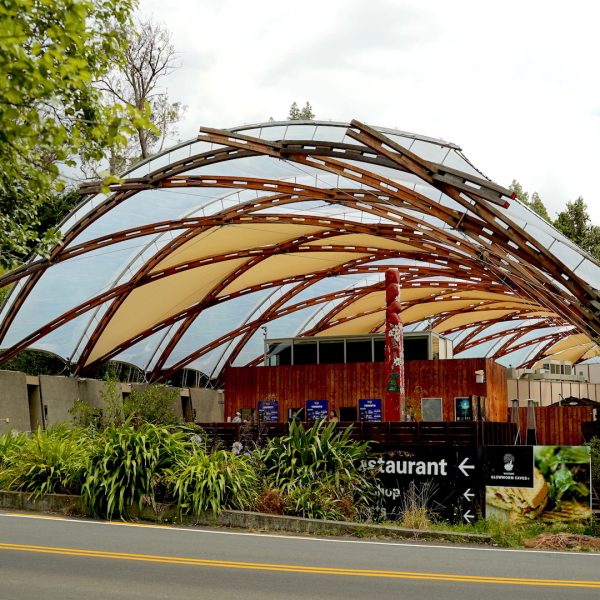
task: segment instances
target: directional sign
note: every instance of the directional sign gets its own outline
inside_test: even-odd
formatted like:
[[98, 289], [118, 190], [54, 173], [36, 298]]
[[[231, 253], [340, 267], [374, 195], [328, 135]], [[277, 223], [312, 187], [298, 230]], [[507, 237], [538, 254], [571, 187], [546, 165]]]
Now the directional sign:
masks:
[[475, 498], [475, 494], [471, 492], [471, 488], [468, 488], [462, 495], [467, 501], [471, 501]]
[[469, 457], [465, 457], [458, 466], [458, 468], [467, 478], [469, 475], [469, 471], [475, 469], [475, 465], [469, 463]]
[[376, 470], [378, 478], [380, 494], [386, 511], [391, 517], [401, 512], [403, 500], [410, 486], [421, 496], [427, 496], [430, 510], [443, 518], [453, 521], [471, 522], [483, 514], [485, 497], [482, 466], [483, 458], [481, 450], [475, 447], [451, 448], [428, 446], [410, 446], [384, 456], [372, 457], [364, 462], [364, 466]]

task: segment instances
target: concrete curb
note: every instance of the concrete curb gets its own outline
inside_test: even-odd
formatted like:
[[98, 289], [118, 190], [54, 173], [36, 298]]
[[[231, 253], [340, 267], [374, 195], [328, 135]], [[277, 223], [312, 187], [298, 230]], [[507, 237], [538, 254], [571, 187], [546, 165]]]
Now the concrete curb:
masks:
[[[449, 541], [466, 543], [491, 544], [491, 538], [485, 535], [446, 531], [406, 529], [392, 526], [312, 519], [234, 510], [222, 510], [217, 517], [210, 512], [195, 516], [179, 515], [175, 505], [157, 505], [156, 510], [151, 507], [144, 507], [139, 511], [136, 505], [130, 513], [134, 520], [169, 523], [180, 523], [190, 525], [215, 526], [266, 531], [271, 531], [324, 536], [350, 536], [358, 538], [376, 538]], [[36, 497], [24, 492], [0, 491], [0, 509], [6, 509], [57, 513], [66, 516], [81, 516], [86, 515], [81, 496], [53, 494]]]

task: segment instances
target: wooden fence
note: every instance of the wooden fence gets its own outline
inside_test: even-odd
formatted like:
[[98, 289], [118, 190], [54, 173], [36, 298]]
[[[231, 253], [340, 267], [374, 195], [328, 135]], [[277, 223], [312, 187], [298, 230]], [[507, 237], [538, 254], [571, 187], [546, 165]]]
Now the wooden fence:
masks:
[[[358, 441], [372, 441], [375, 449], [379, 451], [393, 450], [408, 445], [422, 444], [433, 445], [511, 445], [515, 442], [517, 430], [515, 424], [500, 422], [383, 422], [379, 423], [369, 422], [340, 422], [337, 427], [343, 428], [351, 426], [351, 438]], [[221, 423], [196, 423], [203, 428], [212, 440], [222, 443], [226, 448], [230, 448], [235, 441], [250, 442], [260, 442], [272, 437], [284, 435], [289, 431], [289, 423], [247, 424]]]
[[[585, 440], [582, 431], [582, 424], [593, 420], [593, 408], [585, 406], [549, 406], [534, 408], [535, 418], [536, 441], [537, 445], [578, 445], [583, 444]], [[528, 427], [527, 416], [527, 408], [522, 406], [519, 410], [519, 425], [521, 442], [526, 444]], [[509, 409], [509, 420], [511, 411]]]

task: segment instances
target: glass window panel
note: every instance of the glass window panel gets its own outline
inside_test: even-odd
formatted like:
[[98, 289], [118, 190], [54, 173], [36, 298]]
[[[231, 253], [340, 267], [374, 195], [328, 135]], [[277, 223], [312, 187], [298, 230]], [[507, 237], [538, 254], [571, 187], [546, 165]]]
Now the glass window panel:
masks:
[[427, 142], [420, 140], [415, 140], [414, 144], [410, 148], [411, 152], [428, 161], [437, 163], [441, 163], [450, 151], [450, 148], [433, 143]]
[[267, 360], [269, 366], [292, 365], [292, 346], [291, 342], [284, 342], [280, 343], [268, 344], [268, 356]]
[[319, 343], [319, 364], [333, 364], [344, 363], [344, 340], [321, 340]]
[[559, 241], [556, 241], [549, 250], [571, 270], [575, 269], [582, 261], [583, 257], [581, 253], [573, 248]]
[[479, 172], [472, 166], [469, 163], [460, 153], [453, 149], [451, 150], [444, 159], [442, 164], [455, 169], [460, 170], [468, 174], [470, 174], [480, 178], [484, 176]]
[[586, 258], [583, 262], [576, 270], [577, 275], [589, 283], [594, 287], [598, 289], [600, 288], [600, 267], [594, 263], [587, 259]]
[[372, 339], [363, 340], [351, 339], [346, 340], [346, 363], [371, 362], [373, 361], [372, 346]]
[[337, 126], [324, 126], [322, 125], [317, 127], [313, 140], [318, 140], [336, 142], [341, 142], [345, 136], [347, 127], [343, 126], [335, 127]]
[[420, 360], [429, 360], [429, 340], [427, 335], [423, 336], [415, 337], [404, 337], [404, 355], [405, 361]]
[[312, 140], [316, 129], [315, 125], [308, 125], [304, 124], [300, 125], [290, 124], [287, 129], [286, 136], [286, 140]]
[[288, 126], [263, 126], [260, 132], [261, 139], [272, 141], [276, 141], [281, 140], [285, 138], [285, 132]]
[[384, 339], [374, 339], [374, 362], [385, 362], [385, 343]]
[[315, 341], [306, 342], [300, 341], [295, 341], [293, 349], [293, 363], [296, 365], [317, 364], [317, 342]]

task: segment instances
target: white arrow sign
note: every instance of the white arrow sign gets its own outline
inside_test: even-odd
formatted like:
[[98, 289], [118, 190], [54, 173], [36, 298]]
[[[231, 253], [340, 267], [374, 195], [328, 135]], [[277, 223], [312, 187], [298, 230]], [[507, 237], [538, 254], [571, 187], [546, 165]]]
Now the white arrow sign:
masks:
[[471, 514], [470, 509], [463, 514], [463, 517], [467, 523], [470, 523], [471, 521], [474, 517], [475, 516]]
[[473, 469], [476, 467], [473, 465], [468, 465], [467, 463], [469, 459], [467, 457], [463, 459], [463, 460], [459, 465], [458, 467], [462, 472], [464, 476], [468, 477], [470, 475], [469, 474], [466, 469]]
[[472, 491], [470, 489], [469, 487], [463, 494], [463, 496], [467, 501], [471, 501], [475, 496], [475, 494], [470, 492]]

